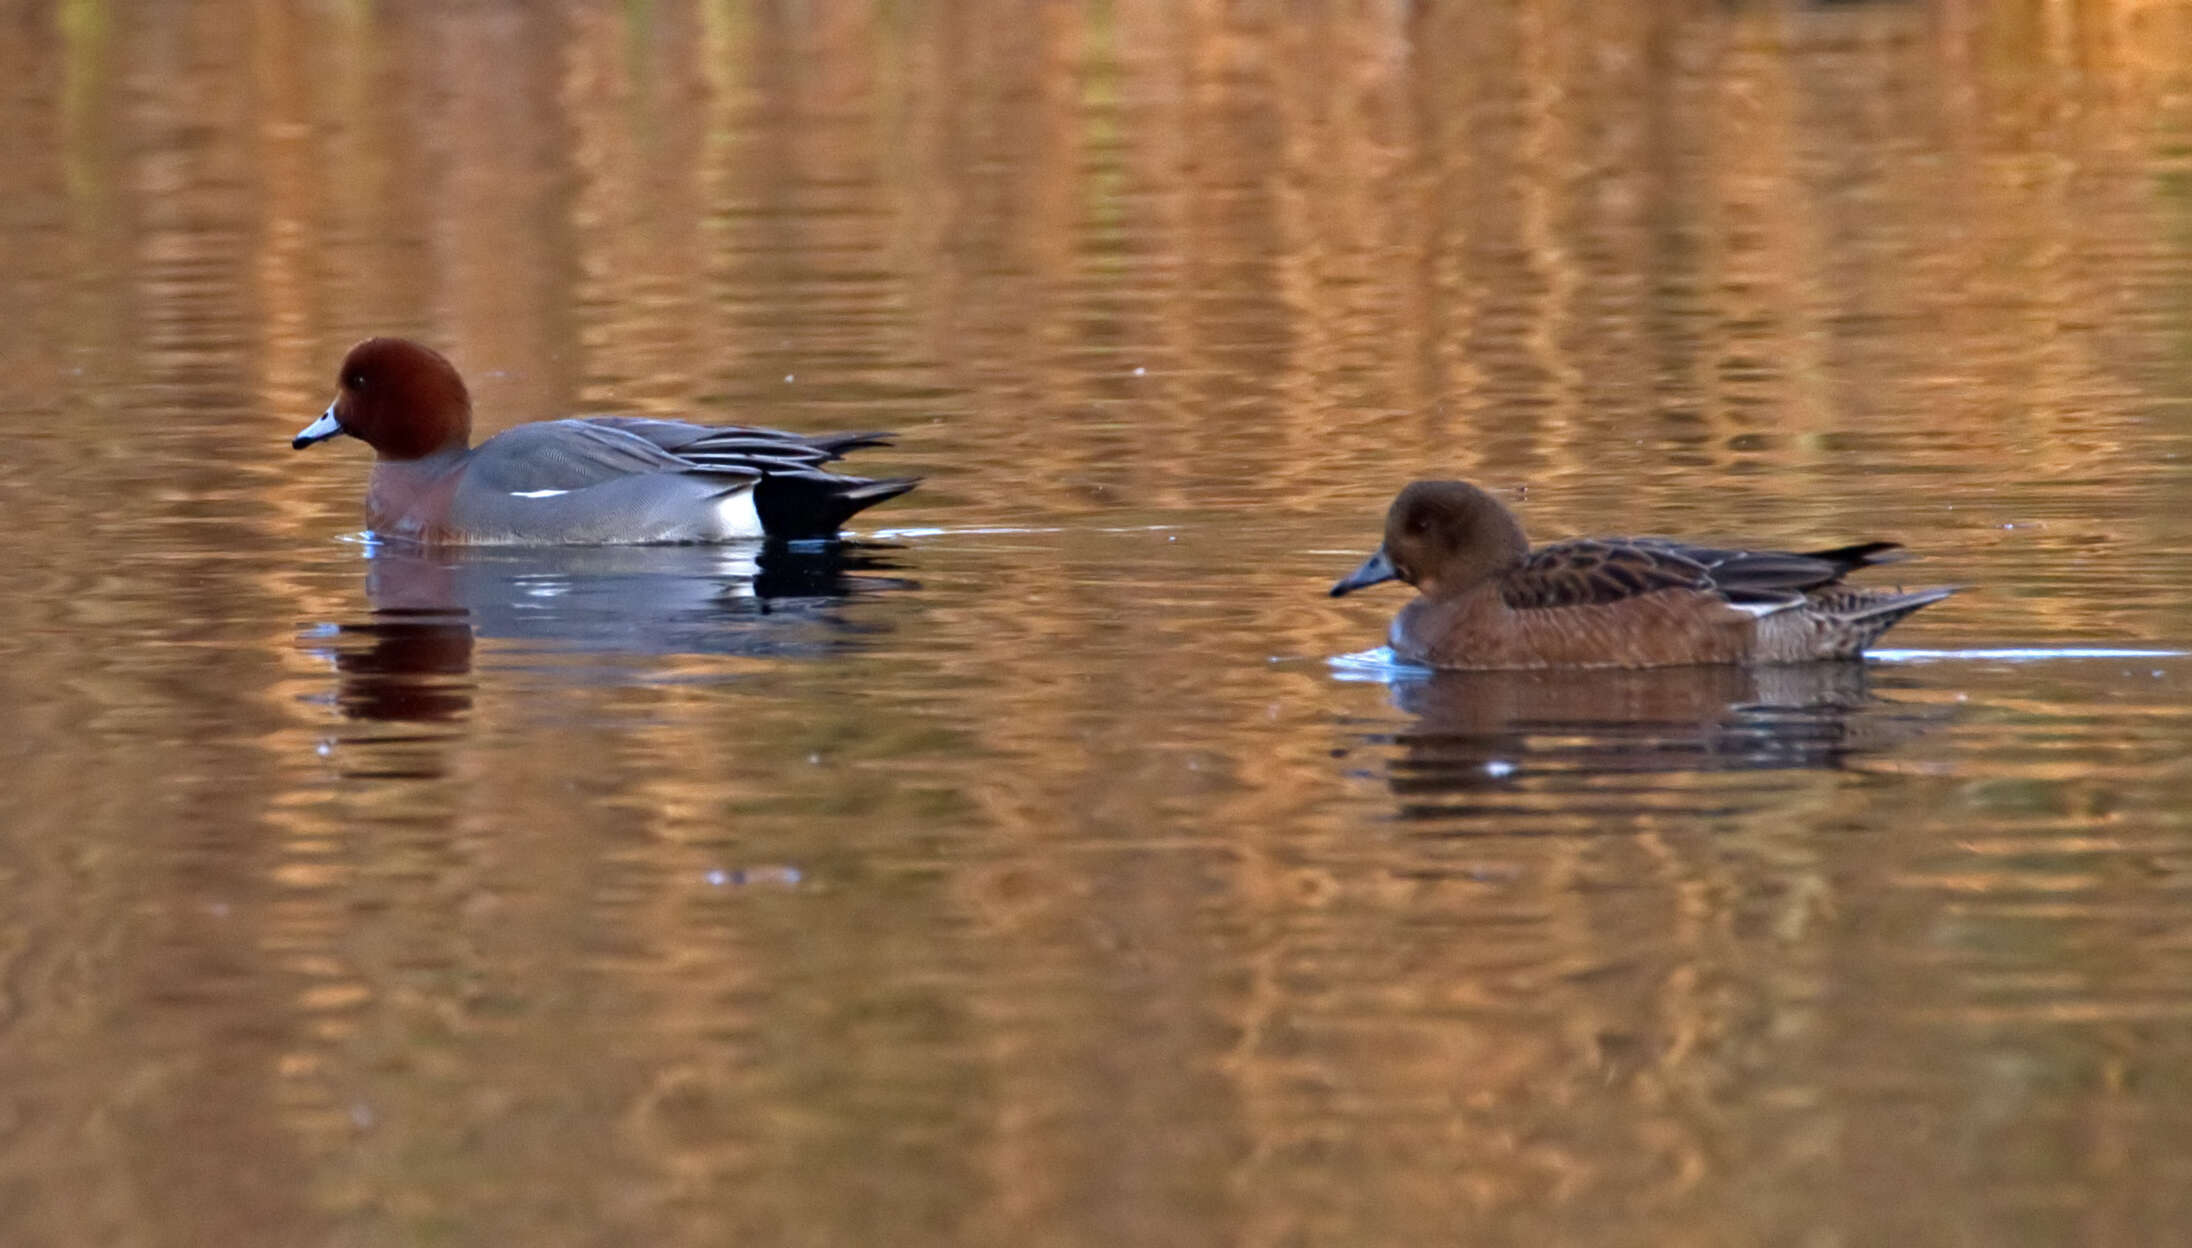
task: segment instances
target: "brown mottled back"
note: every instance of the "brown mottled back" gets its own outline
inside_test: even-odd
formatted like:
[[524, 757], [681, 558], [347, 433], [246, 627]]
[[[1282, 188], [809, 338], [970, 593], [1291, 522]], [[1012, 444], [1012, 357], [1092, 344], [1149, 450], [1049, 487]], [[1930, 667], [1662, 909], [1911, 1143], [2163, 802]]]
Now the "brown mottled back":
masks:
[[1811, 592], [1837, 583], [1852, 570], [1892, 560], [1901, 547], [1891, 542], [1872, 542], [1808, 553], [1705, 547], [1662, 538], [1582, 538], [1548, 544], [1533, 551], [1501, 580], [1501, 595], [1506, 604], [1518, 610], [1609, 604], [1662, 590], [1683, 589], [1715, 594], [1728, 602], [1747, 605], [1792, 605]]

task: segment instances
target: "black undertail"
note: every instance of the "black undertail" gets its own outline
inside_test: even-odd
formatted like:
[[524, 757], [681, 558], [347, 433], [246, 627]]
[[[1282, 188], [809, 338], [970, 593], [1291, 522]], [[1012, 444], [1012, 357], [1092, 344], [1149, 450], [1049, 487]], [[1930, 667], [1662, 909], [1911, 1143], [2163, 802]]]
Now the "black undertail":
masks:
[[764, 532], [770, 539], [791, 541], [833, 538], [845, 522], [860, 511], [910, 491], [920, 483], [920, 478], [865, 479], [812, 471], [769, 473], [754, 485], [754, 501]]

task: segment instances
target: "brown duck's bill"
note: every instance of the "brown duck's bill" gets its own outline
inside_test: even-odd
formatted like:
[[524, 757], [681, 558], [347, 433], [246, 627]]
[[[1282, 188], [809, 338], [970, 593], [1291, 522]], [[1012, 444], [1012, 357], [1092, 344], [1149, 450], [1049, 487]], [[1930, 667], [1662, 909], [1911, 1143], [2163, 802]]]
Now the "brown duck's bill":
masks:
[[301, 450], [313, 444], [347, 432], [334, 415], [334, 409], [331, 405], [321, 416], [295, 435], [292, 442], [293, 449]]
[[1387, 581], [1398, 579], [1398, 575], [1382, 546], [1356, 570], [1334, 584], [1329, 591], [1331, 597], [1339, 597], [1354, 591]]

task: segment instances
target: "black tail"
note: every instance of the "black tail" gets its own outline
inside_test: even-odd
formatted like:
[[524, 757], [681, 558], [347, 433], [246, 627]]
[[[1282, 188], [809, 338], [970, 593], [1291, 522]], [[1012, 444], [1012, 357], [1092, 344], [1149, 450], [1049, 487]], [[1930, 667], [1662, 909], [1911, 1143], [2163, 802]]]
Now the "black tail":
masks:
[[816, 472], [770, 473], [754, 486], [755, 505], [766, 535], [773, 540], [797, 540], [833, 537], [847, 519], [866, 508], [908, 492], [921, 482], [919, 478], [866, 479]]
[[838, 459], [852, 451], [868, 448], [891, 445], [896, 433], [884, 431], [867, 431], [813, 435], [802, 438], [806, 444], [824, 452], [832, 459]]
[[1805, 553], [1803, 557], [1840, 565], [1840, 575], [1864, 567], [1895, 562], [1907, 557], [1900, 543], [1886, 541], [1872, 541], [1847, 546]]

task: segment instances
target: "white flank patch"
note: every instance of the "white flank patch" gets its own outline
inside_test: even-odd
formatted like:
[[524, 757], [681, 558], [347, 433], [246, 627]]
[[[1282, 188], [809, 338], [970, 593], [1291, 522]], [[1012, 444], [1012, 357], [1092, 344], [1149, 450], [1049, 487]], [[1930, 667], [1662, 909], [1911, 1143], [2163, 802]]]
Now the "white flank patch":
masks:
[[1731, 608], [1751, 615], [1755, 618], [1762, 618], [1788, 610], [1801, 604], [1795, 601], [1787, 602], [1759, 603], [1727, 603]]
[[538, 499], [561, 496], [567, 494], [569, 490], [557, 489], [544, 489], [540, 490], [511, 492], [510, 496], [515, 498]]
[[727, 538], [760, 538], [765, 534], [753, 497], [753, 490], [749, 487], [721, 498], [716, 505], [716, 513], [719, 530], [717, 536]]

